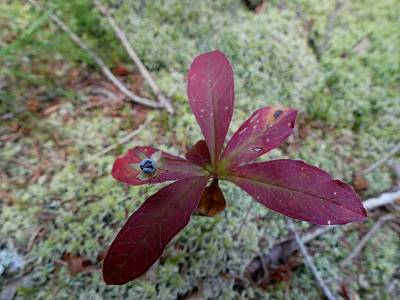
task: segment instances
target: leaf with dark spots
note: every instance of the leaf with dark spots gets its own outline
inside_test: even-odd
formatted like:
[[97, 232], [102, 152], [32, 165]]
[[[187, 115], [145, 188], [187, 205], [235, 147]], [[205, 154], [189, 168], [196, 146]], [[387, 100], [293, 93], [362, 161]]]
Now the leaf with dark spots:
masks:
[[275, 211], [293, 218], [320, 225], [324, 225], [345, 224], [350, 222], [366, 220], [367, 215], [360, 198], [350, 186], [338, 180], [332, 180], [329, 174], [316, 167], [307, 164], [301, 161], [283, 159], [251, 164], [237, 168], [232, 177], [227, 179], [239, 186], [255, 198], [258, 202]]
[[212, 52], [208, 52], [200, 55], [195, 58], [190, 68], [188, 76], [188, 87], [187, 91], [191, 107], [196, 119], [199, 124], [204, 136], [210, 152], [212, 164], [215, 164], [219, 157], [231, 120], [233, 112], [234, 96], [234, 81], [232, 68], [226, 56], [221, 52], [217, 50]]
[[210, 155], [206, 142], [203, 140], [199, 140], [185, 155], [186, 159], [191, 162], [195, 164], [204, 168], [205, 167], [211, 163]]
[[77, 255], [72, 255], [71, 253], [65, 252], [63, 255], [62, 259], [66, 264], [68, 268], [68, 270], [71, 275], [75, 275], [79, 273], [91, 271], [94, 269], [94, 265], [92, 261], [91, 261], [87, 258]]
[[200, 176], [204, 175], [204, 170], [198, 166], [184, 159], [167, 153], [163, 151], [162, 153], [163, 165], [163, 169], [160, 168], [156, 176], [143, 180], [138, 179], [137, 175], [141, 172], [131, 167], [132, 164], [136, 164], [141, 161], [140, 154], [143, 153], [146, 157], [150, 157], [151, 155], [159, 150], [152, 147], [135, 147], [122, 157], [118, 158], [114, 163], [112, 171], [112, 176], [116, 179], [129, 185], [135, 185], [159, 183], [166, 181], [175, 180], [196, 176]]
[[131, 216], [118, 234], [108, 250], [103, 266], [103, 276], [106, 283], [119, 285], [124, 284], [144, 274], [161, 255], [164, 249], [171, 240], [177, 234], [187, 225], [193, 212], [197, 207], [208, 180], [208, 177], [192, 177], [175, 182], [163, 188], [146, 200], [144, 204]]
[[281, 144], [292, 133], [295, 122], [297, 111], [289, 108], [264, 107], [254, 112], [250, 118], [244, 122], [242, 126], [237, 130], [228, 143], [221, 158], [228, 163], [231, 168], [247, 163], [275, 148]]
[[195, 212], [200, 215], [212, 217], [224, 210], [226, 206], [226, 202], [222, 192], [219, 187], [217, 180], [213, 180], [211, 184], [207, 187], [203, 193], [199, 204]]

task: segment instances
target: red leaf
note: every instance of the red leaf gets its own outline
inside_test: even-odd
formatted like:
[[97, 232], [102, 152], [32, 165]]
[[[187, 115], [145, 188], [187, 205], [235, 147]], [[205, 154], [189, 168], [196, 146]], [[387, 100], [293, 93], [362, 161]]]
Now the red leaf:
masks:
[[293, 218], [321, 225], [345, 224], [351, 222], [365, 220], [367, 215], [361, 200], [350, 186], [338, 180], [333, 180], [329, 174], [316, 167], [307, 164], [301, 161], [291, 160], [274, 160], [261, 163], [256, 163], [240, 167], [235, 170], [233, 177], [227, 178], [253, 196], [258, 202], [275, 211]]
[[159, 169], [158, 174], [151, 178], [145, 180], [141, 180], [136, 178], [140, 171], [133, 169], [130, 164], [138, 164], [141, 160], [138, 155], [138, 151], [144, 154], [148, 157], [159, 150], [152, 147], [135, 147], [122, 157], [118, 158], [114, 163], [112, 170], [112, 176], [116, 179], [129, 185], [139, 185], [149, 183], [158, 183], [171, 180], [177, 180], [190, 177], [204, 175], [204, 170], [198, 166], [184, 159], [167, 153], [163, 151], [162, 153], [162, 157], [164, 161], [164, 165], [162, 169]]
[[174, 236], [178, 233], [186, 226], [190, 219], [191, 214], [196, 208], [207, 183], [208, 177], [192, 177], [175, 182], [165, 187], [149, 198], [128, 220], [111, 245], [107, 253], [103, 266], [103, 275], [104, 279], [107, 284], [116, 284], [121, 285], [133, 280], [146, 272], [150, 267], [161, 255], [164, 249]]
[[213, 164], [218, 160], [230, 123], [232, 117], [234, 100], [234, 83], [232, 67], [224, 54], [217, 50], [215, 51], [202, 54], [195, 58], [189, 71], [188, 78], [188, 95], [192, 110], [201, 128], [211, 155], [211, 160]]
[[129, 74], [129, 70], [123, 65], [122, 64], [118, 64], [117, 66], [112, 69], [114, 70], [112, 70], [115, 75], [120, 76], [125, 76]]
[[186, 159], [195, 164], [204, 168], [205, 167], [210, 164], [211, 158], [210, 160], [210, 155], [206, 142], [203, 140], [199, 140], [185, 155]]
[[243, 123], [243, 124], [236, 132], [228, 143], [223, 153], [223, 160], [227, 161], [231, 168], [249, 162], [275, 148], [278, 146], [292, 133], [297, 113], [296, 110], [288, 108], [268, 107], [264, 107], [254, 112], [250, 118]]

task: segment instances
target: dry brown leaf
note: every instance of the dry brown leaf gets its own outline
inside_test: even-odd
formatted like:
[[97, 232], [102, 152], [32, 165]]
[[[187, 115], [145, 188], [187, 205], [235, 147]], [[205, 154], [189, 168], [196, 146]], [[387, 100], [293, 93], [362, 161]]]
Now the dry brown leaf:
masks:
[[210, 186], [207, 187], [203, 193], [198, 206], [195, 212], [200, 215], [205, 216], [213, 217], [218, 213], [224, 210], [226, 206], [226, 202], [224, 198], [223, 194], [218, 185], [218, 181], [214, 179]]
[[31, 112], [37, 112], [39, 109], [39, 103], [38, 99], [34, 98], [31, 98], [27, 100], [25, 104], [26, 109]]
[[66, 264], [71, 275], [75, 275], [79, 273], [84, 272], [92, 271], [93, 269], [93, 263], [88, 259], [84, 257], [80, 256], [76, 256], [71, 254], [67, 252], [66, 251], [63, 255], [62, 259]]
[[368, 182], [363, 176], [359, 175], [355, 175], [353, 178], [352, 185], [357, 192], [358, 192], [362, 191], [367, 190], [369, 185]]

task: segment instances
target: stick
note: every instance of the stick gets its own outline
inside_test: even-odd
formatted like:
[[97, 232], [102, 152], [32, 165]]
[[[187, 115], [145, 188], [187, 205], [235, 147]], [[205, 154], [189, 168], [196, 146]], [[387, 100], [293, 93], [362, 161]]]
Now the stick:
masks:
[[245, 223], [246, 222], [249, 215], [250, 211], [254, 204], [254, 200], [253, 202], [252, 200], [248, 207], [246, 211], [246, 213], [242, 220], [242, 221], [236, 234], [233, 235], [233, 238], [236, 239], [238, 238]]
[[148, 126], [153, 119], [153, 116], [150, 116], [145, 122], [145, 123], [124, 137], [120, 139], [117, 143], [111, 145], [105, 148], [99, 152], [89, 157], [88, 162], [92, 161], [97, 158], [105, 154], [114, 149], [119, 145], [125, 144], [127, 142], [139, 133]]
[[[390, 204], [399, 199], [400, 199], [400, 190], [393, 192], [384, 193], [375, 198], [371, 198], [364, 201], [363, 202], [364, 208], [368, 211], [372, 210], [379, 207], [389, 204]], [[302, 235], [302, 242], [307, 243], [320, 235], [325, 233], [337, 227], [336, 225], [332, 225], [334, 226], [320, 227], [318, 225], [317, 229], [310, 232], [308, 232]]]
[[354, 249], [340, 264], [341, 267], [344, 267], [351, 263], [353, 259], [357, 257], [359, 255], [363, 248], [367, 243], [377, 232], [384, 222], [395, 219], [395, 215], [389, 214], [380, 218], [373, 226], [366, 235], [362, 238], [358, 244]]
[[[263, 268], [261, 259], [269, 265], [279, 264], [282, 261], [286, 261], [298, 247], [297, 241], [290, 237], [281, 240], [281, 241], [274, 244], [268, 251], [269, 252], [255, 257], [247, 264], [246, 269], [249, 274], [249, 277], [253, 280], [260, 273], [265, 274], [262, 272]], [[400, 188], [397, 191], [384, 193], [377, 197], [368, 199], [363, 202], [364, 207], [369, 211], [379, 207], [393, 203], [398, 199], [400, 199]], [[332, 226], [314, 226], [310, 229], [301, 235], [301, 239], [304, 244], [308, 243], [319, 236], [338, 227], [335, 225]]]
[[305, 262], [308, 267], [312, 272], [318, 284], [328, 300], [334, 300], [336, 299], [333, 295], [332, 293], [323, 280], [323, 279], [312, 260], [302, 240], [299, 236], [295, 228], [292, 220], [288, 218], [288, 223], [289, 227], [294, 234], [295, 239], [298, 245], [301, 252], [305, 259]]
[[389, 159], [387, 163], [388, 164], [391, 169], [392, 167], [392, 169], [395, 174], [396, 178], [399, 184], [400, 182], [400, 160], [398, 160], [391, 158], [393, 159]]
[[174, 110], [169, 100], [165, 98], [160, 89], [152, 77], [150, 73], [142, 62], [137, 54], [130, 44], [123, 30], [119, 26], [106, 8], [97, 0], [92, 0], [97, 8], [106, 18], [117, 36], [126, 50], [128, 54], [138, 68], [143, 77], [145, 78], [149, 85], [152, 90], [157, 97], [159, 101], [166, 109], [170, 114], [174, 113]]
[[[89, 48], [64, 22], [55, 14], [51, 14], [50, 17], [53, 22], [60, 28], [69, 35], [72, 40], [83, 50], [89, 55], [94, 62], [98, 65], [105, 76], [126, 96], [132, 101], [139, 104], [150, 107], [155, 108], [161, 108], [164, 106], [154, 101], [144, 98], [138, 96], [133, 93], [119, 80], [115, 76], [105, 64], [102, 59], [93, 52]], [[25, 0], [30, 4], [36, 8], [41, 10], [41, 6], [34, 0]]]
[[361, 173], [362, 176], [364, 176], [369, 173], [371, 172], [383, 164], [388, 160], [394, 155], [398, 152], [400, 151], [400, 143], [399, 143], [393, 147], [389, 152], [380, 159], [370, 166], [363, 171]]
[[[399, 191], [384, 193], [378, 197], [368, 199], [362, 202], [366, 210], [369, 211], [382, 206], [393, 203], [395, 201], [400, 198], [400, 189]], [[335, 224], [331, 226], [318, 226], [310, 231], [303, 234], [301, 238], [304, 243], [307, 243], [319, 236], [337, 227]]]
[[393, 192], [389, 192], [381, 194], [379, 197], [373, 198], [368, 199], [363, 202], [363, 204], [366, 210], [371, 210], [376, 208], [382, 206], [392, 203], [397, 200], [400, 199], [400, 189], [398, 190]]

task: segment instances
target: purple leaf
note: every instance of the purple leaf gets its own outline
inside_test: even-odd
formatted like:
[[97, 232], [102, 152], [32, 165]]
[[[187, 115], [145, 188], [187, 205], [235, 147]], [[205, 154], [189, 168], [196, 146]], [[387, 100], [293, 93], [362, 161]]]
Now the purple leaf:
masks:
[[232, 117], [234, 100], [234, 83], [232, 67], [224, 54], [217, 50], [215, 51], [202, 54], [195, 58], [189, 71], [188, 78], [188, 96], [192, 110], [200, 126], [206, 142], [208, 146], [212, 163], [215, 164], [219, 157], [230, 123]]
[[103, 276], [106, 283], [119, 285], [127, 283], [144, 274], [150, 267], [161, 255], [164, 249], [174, 236], [178, 234], [188, 223], [192, 213], [198, 205], [199, 201], [208, 181], [208, 177], [192, 177], [175, 182], [165, 187], [149, 198], [145, 202], [136, 212], [132, 214], [109, 248], [103, 264]]
[[116, 179], [129, 185], [139, 185], [149, 183], [158, 183], [171, 180], [176, 180], [196, 176], [201, 176], [205, 174], [203, 169], [196, 165], [184, 159], [167, 153], [163, 151], [162, 154], [163, 166], [160, 167], [155, 176], [148, 179], [142, 180], [138, 179], [137, 176], [141, 172], [132, 168], [132, 164], [136, 164], [142, 161], [140, 157], [141, 153], [148, 157], [159, 150], [152, 147], [135, 147], [122, 157], [118, 158], [114, 163], [112, 170], [112, 176]]
[[289, 108], [269, 107], [264, 107], [254, 112], [250, 118], [244, 122], [232, 137], [223, 153], [222, 158], [231, 168], [249, 162], [271, 150], [278, 146], [292, 133], [295, 122], [297, 111]]
[[195, 164], [204, 168], [208, 165], [210, 165], [211, 161], [210, 155], [206, 142], [203, 140], [199, 140], [185, 155], [186, 159], [191, 162]]
[[259, 202], [269, 208], [275, 211], [293, 218], [321, 225], [345, 224], [350, 222], [365, 220], [367, 215], [361, 200], [351, 187], [339, 180], [333, 180], [329, 174], [316, 167], [307, 164], [301, 161], [283, 159], [251, 164], [237, 168], [232, 176], [228, 179], [243, 189], [252, 196]]

